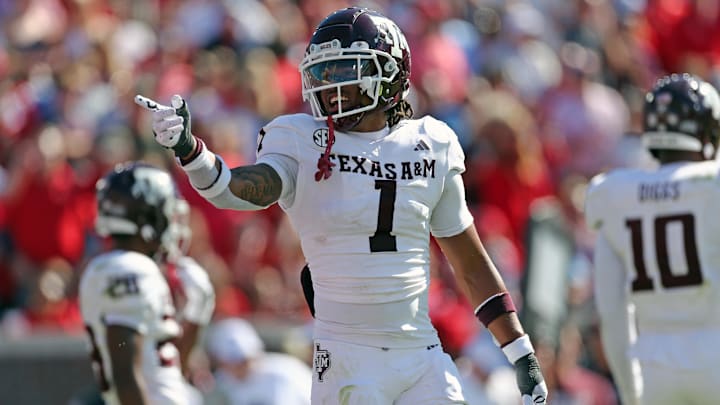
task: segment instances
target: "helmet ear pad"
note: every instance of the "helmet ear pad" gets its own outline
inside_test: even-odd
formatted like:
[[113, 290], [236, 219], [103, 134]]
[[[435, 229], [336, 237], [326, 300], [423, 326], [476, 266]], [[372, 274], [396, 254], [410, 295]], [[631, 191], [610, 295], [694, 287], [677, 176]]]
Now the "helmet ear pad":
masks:
[[155, 231], [151, 225], [145, 224], [140, 229], [140, 234], [143, 239], [147, 242], [153, 241], [156, 237], [156, 235]]
[[716, 149], [713, 145], [709, 143], [705, 143], [705, 144], [703, 148], [703, 156], [706, 160], [710, 160], [714, 158], [716, 153]]
[[402, 98], [403, 89], [401, 88], [403, 84], [399, 81], [395, 81], [390, 83], [381, 82], [380, 97], [380, 104], [385, 111], [390, 109], [396, 105]]

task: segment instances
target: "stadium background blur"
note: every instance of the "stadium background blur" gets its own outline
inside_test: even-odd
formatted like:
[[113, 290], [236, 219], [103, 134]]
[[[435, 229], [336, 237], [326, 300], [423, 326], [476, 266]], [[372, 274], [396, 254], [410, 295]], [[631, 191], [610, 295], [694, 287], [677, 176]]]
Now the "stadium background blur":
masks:
[[[191, 255], [207, 268], [217, 292], [216, 319], [237, 316], [253, 321], [270, 350], [285, 351], [308, 360], [310, 316], [300, 292], [299, 273], [304, 261], [296, 236], [278, 207], [252, 213], [216, 210], [194, 192], [167, 152], [152, 142], [149, 116], [132, 103], [136, 93], [167, 102], [174, 93], [185, 95], [193, 113], [193, 130], [232, 166], [254, 161], [256, 131], [277, 114], [304, 111], [297, 66], [313, 27], [330, 12], [352, 3], [334, 0], [0, 0], [0, 382], [0, 403], [10, 397], [26, 403], [65, 403], [91, 385], [89, 363], [84, 356], [83, 327], [76, 298], [79, 274], [87, 260], [104, 246], [93, 230], [95, 180], [117, 162], [139, 158], [174, 171], [182, 192], [193, 207]], [[720, 6], [717, 1], [687, 0], [378, 0], [353, 3], [379, 10], [400, 24], [412, 49], [411, 101], [417, 115], [430, 114], [447, 122], [457, 132], [467, 155], [466, 187], [479, 232], [521, 307], [522, 318], [535, 341], [554, 403], [613, 404], [613, 383], [602, 353], [592, 301], [592, 235], [582, 221], [583, 192], [590, 176], [612, 167], [653, 165], [638, 140], [644, 91], [666, 72], [689, 71], [717, 85], [719, 80], [720, 36]], [[503, 362], [454, 285], [447, 263], [434, 250], [431, 314], [446, 348], [481, 392], [515, 390], [514, 383], [492, 378]]]

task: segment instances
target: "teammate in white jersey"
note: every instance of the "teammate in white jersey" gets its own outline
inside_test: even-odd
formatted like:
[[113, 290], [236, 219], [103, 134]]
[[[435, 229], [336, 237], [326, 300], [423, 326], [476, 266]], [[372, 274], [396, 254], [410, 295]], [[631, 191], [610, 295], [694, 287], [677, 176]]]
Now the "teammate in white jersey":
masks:
[[315, 312], [314, 344], [315, 350], [312, 402], [316, 404], [366, 404], [465, 403], [454, 364], [444, 352], [428, 316], [429, 242], [431, 232], [444, 251], [482, 322], [488, 327], [517, 371], [518, 382], [524, 403], [544, 404], [547, 390], [530, 341], [520, 324], [504, 284], [479, 239], [466, 203], [461, 175], [465, 169], [464, 156], [455, 133], [447, 125], [431, 117], [412, 119], [412, 109], [406, 99], [409, 90], [410, 52], [405, 37], [394, 22], [374, 11], [349, 7], [327, 16], [315, 30], [300, 66], [304, 97], [310, 104], [313, 113], [279, 116], [259, 132], [256, 164], [231, 169], [190, 132], [190, 116], [185, 100], [175, 95], [170, 108], [138, 95], [135, 102], [153, 111], [153, 128], [157, 142], [173, 150], [196, 191], [218, 207], [242, 210], [261, 210], [276, 202], [287, 213], [301, 239], [303, 251], [311, 270]]
[[165, 274], [172, 291], [175, 283], [178, 291], [174, 292], [175, 297], [173, 301], [178, 313], [177, 318], [183, 332], [176, 341], [180, 354], [182, 368], [184, 376], [190, 376], [190, 361], [192, 352], [200, 339], [201, 332], [211, 321], [215, 306], [215, 295], [214, 290], [206, 270], [191, 257], [182, 255], [175, 263], [166, 264]]
[[214, 383], [218, 396], [225, 399], [228, 405], [310, 405], [312, 369], [298, 358], [285, 353], [266, 352], [264, 343], [252, 324], [240, 318], [226, 318], [212, 323], [205, 340], [208, 356], [213, 367]]
[[93, 365], [106, 404], [200, 404], [200, 394], [186, 383], [181, 373], [178, 349], [173, 342], [182, 331], [175, 319], [175, 310], [168, 285], [157, 263], [158, 258], [177, 254], [178, 227], [173, 218], [187, 204], [178, 197], [175, 186], [169, 174], [154, 167], [138, 163], [120, 164], [97, 183], [98, 215], [96, 225], [98, 233], [111, 238], [113, 249], [94, 258], [83, 272], [80, 283], [80, 306], [91, 344]]
[[177, 319], [183, 332], [176, 341], [179, 350], [183, 375], [191, 377], [190, 365], [192, 352], [200, 338], [202, 332], [212, 319], [215, 307], [215, 292], [207, 271], [191, 257], [185, 254], [189, 248], [192, 233], [189, 223], [189, 209], [182, 208], [178, 213], [176, 220], [180, 227], [180, 240], [177, 258], [172, 254], [164, 257], [164, 273], [170, 287], [177, 313]]
[[605, 351], [624, 404], [708, 404], [717, 402], [717, 384], [720, 380], [720, 351], [714, 349], [720, 338], [720, 228], [715, 221], [720, 203], [720, 164], [715, 160], [720, 134], [720, 96], [710, 84], [688, 74], [673, 74], [660, 80], [647, 95], [645, 105], [643, 142], [661, 164], [656, 170], [618, 169], [594, 178], [587, 194], [586, 215], [588, 223], [598, 231], [595, 252], [595, 297], [600, 317]]

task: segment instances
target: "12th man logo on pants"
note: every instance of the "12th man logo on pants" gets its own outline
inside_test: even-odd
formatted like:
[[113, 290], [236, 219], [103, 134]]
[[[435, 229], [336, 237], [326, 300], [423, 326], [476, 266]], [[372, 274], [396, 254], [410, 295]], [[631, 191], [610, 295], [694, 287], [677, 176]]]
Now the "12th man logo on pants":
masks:
[[316, 344], [315, 350], [314, 361], [314, 369], [318, 376], [318, 381], [322, 383], [324, 373], [329, 369], [331, 364], [330, 358], [330, 354], [326, 349], [321, 349], [319, 344]]

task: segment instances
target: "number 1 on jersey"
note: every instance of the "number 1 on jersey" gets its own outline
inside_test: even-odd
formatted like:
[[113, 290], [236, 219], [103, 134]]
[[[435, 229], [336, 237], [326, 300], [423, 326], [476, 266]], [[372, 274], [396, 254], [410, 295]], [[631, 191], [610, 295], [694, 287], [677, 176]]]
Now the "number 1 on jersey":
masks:
[[377, 227], [373, 236], [369, 237], [370, 252], [380, 252], [397, 251], [396, 237], [391, 234], [393, 225], [394, 212], [396, 196], [396, 181], [392, 180], [375, 180], [375, 190], [380, 189], [380, 194], [378, 214]]

